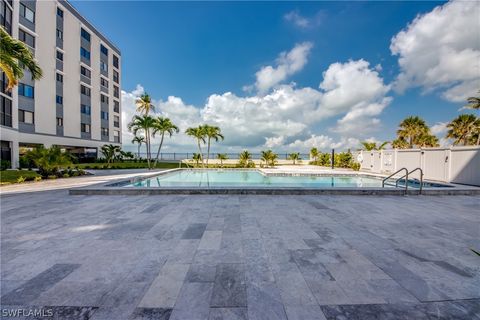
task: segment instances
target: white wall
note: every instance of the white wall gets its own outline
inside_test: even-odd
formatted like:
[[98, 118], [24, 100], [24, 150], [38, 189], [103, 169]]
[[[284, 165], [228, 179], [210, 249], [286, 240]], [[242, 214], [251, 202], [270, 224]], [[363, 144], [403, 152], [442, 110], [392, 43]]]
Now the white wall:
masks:
[[[467, 147], [437, 148], [415, 149], [402, 149], [375, 151], [360, 151], [353, 154], [355, 159], [362, 159], [361, 164], [361, 170], [377, 173], [392, 173], [401, 168], [406, 168], [410, 171], [420, 167], [424, 173], [424, 179], [446, 182], [480, 186], [480, 146], [469, 146]], [[418, 178], [420, 174], [416, 173], [411, 177]]]

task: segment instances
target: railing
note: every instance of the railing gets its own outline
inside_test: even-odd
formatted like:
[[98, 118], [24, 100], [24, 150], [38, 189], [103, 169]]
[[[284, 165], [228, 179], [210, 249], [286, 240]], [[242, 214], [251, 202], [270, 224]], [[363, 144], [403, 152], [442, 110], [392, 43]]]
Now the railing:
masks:
[[[169, 152], [171, 153], [162, 152], [159, 156], [159, 160], [177, 160], [192, 159], [194, 152]], [[228, 160], [239, 160], [239, 153], [227, 153]], [[306, 153], [301, 153], [300, 157], [303, 162], [307, 162], [310, 161], [310, 155]], [[277, 153], [279, 159], [285, 160], [283, 159], [288, 160], [288, 153], [281, 152]], [[261, 153], [251, 153], [252, 160], [257, 160], [261, 159]], [[212, 159], [216, 159], [217, 153], [212, 153], [211, 151], [209, 158]], [[146, 153], [141, 151], [140, 158], [146, 158]], [[202, 156], [205, 160], [207, 158], [207, 154], [203, 152]], [[153, 156], [156, 154], [152, 152]], [[137, 154], [137, 152], [134, 153]]]
[[[402, 171], [404, 171], [407, 173], [402, 177], [406, 177], [405, 190], [405, 195], [408, 189], [408, 175], [409, 173], [407, 169], [406, 168], [402, 168], [398, 170], [382, 180], [382, 188], [386, 187], [385, 186], [385, 182], [389, 179], [396, 175], [397, 174]], [[398, 187], [397, 182], [396, 182], [395, 186]]]
[[[405, 184], [408, 184], [408, 176], [411, 176], [411, 174], [417, 171], [420, 171], [420, 179], [419, 194], [422, 194], [423, 186], [423, 171], [421, 168], [417, 167], [417, 168], [409, 172], [408, 173], [406, 180], [405, 179]], [[398, 184], [399, 180], [405, 177], [405, 175], [396, 180], [396, 187], [398, 187]]]

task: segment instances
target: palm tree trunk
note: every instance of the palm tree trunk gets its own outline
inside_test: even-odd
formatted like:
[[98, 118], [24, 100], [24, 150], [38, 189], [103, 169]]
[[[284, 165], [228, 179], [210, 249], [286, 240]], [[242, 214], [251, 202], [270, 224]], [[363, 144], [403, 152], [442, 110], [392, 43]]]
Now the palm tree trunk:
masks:
[[161, 149], [164, 139], [164, 133], [162, 133], [161, 140], [157, 153], [156, 158], [154, 164], [154, 166], [155, 168], [158, 161], [159, 156]]
[[147, 155], [147, 159], [148, 169], [151, 169], [150, 160], [150, 140], [149, 131], [147, 128], [146, 133], [146, 143]]
[[208, 138], [207, 151], [207, 156], [206, 163], [208, 169], [209, 158], [210, 148], [210, 144], [211, 140], [212, 139]]
[[137, 152], [138, 150], [137, 154], [138, 152], [138, 158], [140, 158], [140, 149], [141, 145], [139, 143], [138, 147]]
[[202, 152], [200, 144], [200, 139], [197, 139], [197, 143], [199, 151], [200, 159], [202, 163], [202, 167], [205, 168], [205, 165], [204, 164]]

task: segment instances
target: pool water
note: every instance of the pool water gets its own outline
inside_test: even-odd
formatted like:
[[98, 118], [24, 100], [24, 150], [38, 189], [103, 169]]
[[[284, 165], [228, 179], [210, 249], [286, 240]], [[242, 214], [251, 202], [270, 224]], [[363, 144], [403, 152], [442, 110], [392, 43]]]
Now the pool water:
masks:
[[205, 188], [238, 187], [263, 188], [344, 188], [363, 188], [367, 187], [378, 188], [382, 188], [382, 179], [377, 177], [357, 175], [351, 176], [344, 175], [318, 176], [285, 176], [265, 175], [255, 170], [180, 170], [169, 173], [156, 176], [124, 185], [123, 187], [145, 187], [149, 188], [164, 187], [192, 187]]

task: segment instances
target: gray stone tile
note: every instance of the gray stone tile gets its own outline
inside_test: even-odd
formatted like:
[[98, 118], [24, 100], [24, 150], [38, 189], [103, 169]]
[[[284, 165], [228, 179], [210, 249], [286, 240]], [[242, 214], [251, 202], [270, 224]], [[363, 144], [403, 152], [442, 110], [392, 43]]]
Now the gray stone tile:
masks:
[[201, 239], [200, 243], [198, 247], [199, 250], [219, 250], [221, 246], [222, 242], [222, 231], [205, 231]]
[[209, 306], [212, 293], [213, 283], [200, 282], [196, 283], [190, 282], [185, 282], [177, 299], [170, 320], [197, 319], [208, 319], [210, 311]]
[[240, 307], [238, 308], [211, 308], [210, 311], [209, 320], [247, 320], [247, 308]]
[[189, 225], [187, 229], [185, 231], [182, 236], [182, 239], [201, 239], [206, 228], [207, 224], [199, 223], [196, 223]]
[[190, 268], [186, 277], [185, 281], [192, 282], [214, 282], [215, 280], [216, 271], [216, 267], [211, 265], [191, 264]]
[[172, 310], [171, 308], [137, 308], [134, 312], [129, 319], [132, 320], [169, 320]]
[[349, 304], [350, 300], [337, 281], [309, 281], [308, 284], [317, 301], [321, 305], [336, 305]]
[[245, 274], [244, 265], [240, 264], [220, 264], [217, 266], [215, 282], [210, 307], [242, 307], [247, 306]]
[[248, 319], [253, 320], [287, 320], [284, 307], [280, 293], [274, 282], [249, 282], [247, 286], [248, 308]]
[[286, 306], [286, 311], [288, 319], [289, 320], [326, 320], [325, 316], [324, 315], [319, 306]]
[[80, 266], [77, 264], [55, 264], [55, 265], [36, 276], [19, 287], [1, 297], [2, 304], [13, 305], [27, 305], [40, 296], [44, 292], [66, 277], [72, 272]]

